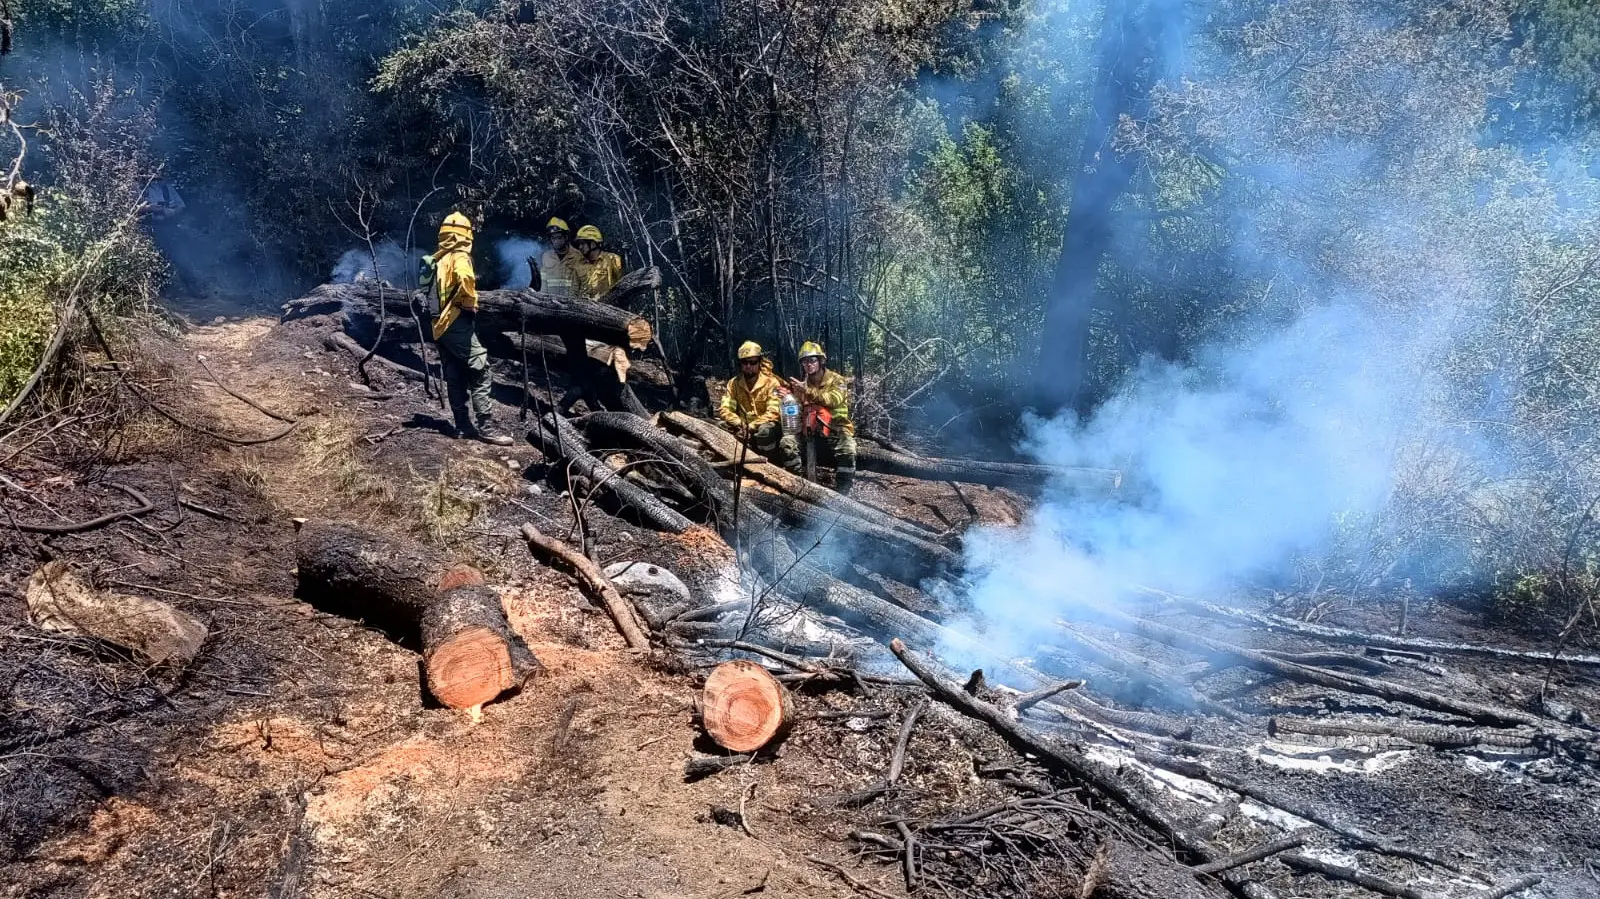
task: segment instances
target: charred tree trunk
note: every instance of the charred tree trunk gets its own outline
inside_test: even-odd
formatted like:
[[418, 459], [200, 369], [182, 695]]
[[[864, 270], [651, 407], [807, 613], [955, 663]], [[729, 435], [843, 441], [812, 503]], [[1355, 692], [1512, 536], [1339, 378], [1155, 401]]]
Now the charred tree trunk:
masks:
[[1164, 33], [1182, 14], [1178, 0], [1151, 0], [1141, 3], [1108, 5], [1095, 51], [1097, 72], [1079, 150], [1062, 248], [1052, 279], [1042, 333], [1036, 391], [1046, 409], [1075, 408], [1084, 412], [1083, 382], [1088, 368], [1089, 335], [1092, 312], [1097, 306], [1099, 269], [1117, 231], [1115, 207], [1136, 173], [1137, 158], [1117, 151], [1113, 141], [1123, 115], [1140, 116], [1158, 72]]
[[913, 456], [862, 443], [858, 443], [857, 456], [859, 466], [867, 470], [928, 480], [955, 481], [992, 486], [1036, 489], [1051, 481], [1077, 489], [1110, 492], [1120, 487], [1121, 475], [1116, 470], [1015, 463], [1008, 463]]
[[650, 527], [671, 533], [681, 533], [693, 527], [693, 523], [680, 513], [667, 506], [652, 493], [628, 481], [589, 453], [586, 441], [570, 422], [555, 412], [545, 412], [538, 421], [540, 426], [535, 432], [540, 448], [550, 459], [562, 461], [569, 475], [582, 475], [597, 489], [603, 489], [622, 506], [630, 510]]
[[[902, 533], [923, 540], [932, 539], [933, 533], [912, 523], [890, 515], [814, 483], [763, 460], [758, 455], [746, 453], [744, 472], [779, 491], [830, 510], [854, 516], [886, 530]], [[720, 460], [732, 463], [740, 458], [739, 440], [710, 422], [679, 412], [662, 413], [661, 420], [668, 427], [695, 438], [707, 446]]]
[[[553, 296], [530, 290], [479, 292], [479, 322], [482, 329], [543, 334], [569, 334], [642, 351], [654, 339], [651, 322], [618, 306], [633, 294], [659, 285], [659, 272], [652, 267], [627, 274], [602, 301]], [[285, 305], [285, 318], [335, 307], [376, 312], [381, 302], [389, 315], [416, 318], [410, 292], [381, 288], [373, 280], [354, 283], [322, 285], [303, 298]]]
[[452, 565], [449, 559], [421, 545], [383, 537], [348, 526], [313, 521], [302, 526], [297, 541], [298, 576], [302, 595], [339, 614], [365, 619], [404, 636], [415, 636], [421, 645], [429, 690], [442, 703], [455, 709], [476, 707], [520, 686], [536, 665], [533, 655], [510, 628], [497, 593], [485, 586], [481, 573], [468, 566]]

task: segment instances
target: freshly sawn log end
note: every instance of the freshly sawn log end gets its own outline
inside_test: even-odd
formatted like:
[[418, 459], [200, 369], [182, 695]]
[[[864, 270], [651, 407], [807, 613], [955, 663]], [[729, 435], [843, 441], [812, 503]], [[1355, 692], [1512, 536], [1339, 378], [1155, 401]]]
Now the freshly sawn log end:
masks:
[[468, 709], [490, 702], [504, 692], [520, 686], [531, 670], [531, 654], [517, 652], [519, 639], [509, 631], [498, 595], [487, 586], [470, 584], [449, 590], [428, 606], [420, 622], [424, 648], [424, 661], [429, 691], [443, 704], [454, 709]]
[[702, 696], [702, 717], [706, 731], [719, 746], [737, 753], [753, 752], [782, 737], [787, 731], [794, 717], [792, 701], [788, 692], [772, 675], [759, 665], [744, 659], [719, 665], [707, 679]]

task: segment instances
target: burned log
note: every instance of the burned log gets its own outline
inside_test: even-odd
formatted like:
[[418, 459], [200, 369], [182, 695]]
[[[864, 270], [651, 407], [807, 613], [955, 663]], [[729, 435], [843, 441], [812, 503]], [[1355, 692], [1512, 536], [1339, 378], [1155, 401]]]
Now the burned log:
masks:
[[[746, 474], [777, 490], [835, 512], [841, 512], [866, 521], [881, 528], [902, 533], [925, 541], [937, 536], [930, 530], [888, 514], [814, 483], [763, 460], [753, 453], [744, 453]], [[700, 440], [720, 461], [733, 462], [741, 458], [740, 444], [737, 438], [710, 422], [679, 412], [666, 412], [659, 417], [666, 427]]]
[[564, 462], [569, 475], [582, 475], [596, 489], [604, 489], [622, 506], [632, 511], [645, 523], [653, 528], [671, 533], [681, 533], [693, 527], [693, 523], [680, 513], [672, 509], [650, 492], [626, 480], [590, 453], [585, 439], [568, 420], [552, 411], [541, 415], [538, 427], [533, 433], [537, 444], [547, 457]]
[[832, 511], [783, 493], [749, 489], [744, 495], [764, 511], [791, 526], [815, 533], [837, 530], [861, 539], [878, 551], [873, 555], [872, 566], [899, 580], [913, 584], [930, 575], [951, 574], [961, 570], [961, 557], [949, 548], [907, 533], [886, 528], [871, 521], [837, 511]]
[[1170, 672], [1163, 671], [1152, 661], [1108, 644], [1058, 622], [1061, 636], [1086, 658], [1126, 677], [1131, 681], [1179, 708], [1185, 710], [1199, 709], [1232, 720], [1242, 722], [1248, 720], [1246, 716], [1234, 709], [1201, 695], [1192, 688], [1177, 682]]
[[760, 665], [744, 660], [735, 660], [718, 666], [707, 679], [702, 692], [701, 715], [707, 734], [720, 746], [735, 753], [752, 753], [784, 737], [794, 720], [794, 708], [788, 690]]
[[[344, 352], [357, 362], [368, 356], [368, 351], [346, 333], [335, 331], [325, 336], [324, 345], [328, 350]], [[382, 368], [407, 380], [418, 381], [425, 381], [427, 376], [424, 372], [413, 369], [381, 355], [372, 355], [370, 361], [376, 363]]]
[[301, 527], [297, 540], [297, 571], [302, 595], [338, 614], [360, 618], [416, 638], [420, 642], [429, 690], [440, 702], [452, 708], [474, 708], [520, 686], [538, 664], [520, 637], [511, 630], [497, 593], [485, 586], [482, 574], [469, 566], [458, 565], [427, 547], [328, 522], [309, 522]]
[[1202, 780], [1268, 806], [1280, 809], [1339, 835], [1356, 846], [1400, 858], [1423, 862], [1448, 870], [1459, 871], [1459, 867], [1433, 854], [1401, 845], [1392, 839], [1345, 822], [1313, 803], [1303, 802], [1257, 786], [1250, 782], [1210, 767], [1201, 762], [1139, 750], [1134, 754], [1141, 762], [1193, 779]]
[[[939, 673], [931, 662], [914, 655], [899, 638], [890, 641], [890, 649], [906, 668], [926, 684], [937, 698], [964, 714], [988, 725], [1018, 747], [1051, 762], [1076, 780], [1089, 786], [1123, 807], [1162, 837], [1189, 854], [1202, 864], [1218, 860], [1222, 856], [1209, 845], [1178, 825], [1151, 799], [1120, 778], [1112, 769], [1087, 757], [1073, 747], [1057, 742], [1014, 719], [1003, 709], [967, 693], [960, 685]], [[1262, 899], [1273, 894], [1260, 884], [1230, 880], [1228, 885], [1246, 897]]]
[[[660, 285], [659, 272], [653, 267], [630, 273], [600, 302], [574, 297], [558, 297], [531, 290], [492, 290], [479, 292], [479, 328], [487, 330], [567, 335], [640, 350], [649, 346], [655, 336], [650, 321], [617, 305], [636, 293]], [[337, 307], [376, 315], [380, 302], [388, 315], [415, 319], [411, 293], [383, 287], [371, 280], [345, 284], [322, 284], [305, 297], [284, 305], [285, 318]]]
[[1508, 660], [1566, 664], [1587, 667], [1600, 667], [1600, 656], [1559, 654], [1550, 652], [1517, 650], [1497, 646], [1455, 643], [1421, 638], [1404, 638], [1381, 634], [1370, 634], [1319, 624], [1299, 621], [1268, 613], [1235, 608], [1145, 588], [1135, 588], [1136, 592], [1145, 593], [1200, 615], [1328, 642], [1437, 655], [1453, 655]]
[[1332, 737], [1381, 736], [1438, 748], [1465, 748], [1479, 746], [1513, 750], [1529, 750], [1538, 748], [1542, 736], [1536, 732], [1518, 733], [1491, 729], [1461, 728], [1442, 725], [1416, 725], [1361, 721], [1338, 722], [1278, 717], [1269, 718], [1268, 731], [1275, 736], [1286, 734]]
[[1117, 490], [1121, 483], [1121, 472], [1111, 469], [1103, 469], [914, 456], [862, 442], [857, 447], [858, 466], [866, 470], [926, 480], [952, 481], [990, 486], [1035, 489], [1050, 482], [1076, 490], [1108, 492]]
[[1289, 679], [1353, 693], [1376, 697], [1462, 717], [1477, 723], [1498, 726], [1538, 725], [1547, 722], [1533, 714], [1506, 707], [1474, 702], [1367, 677], [1283, 661], [1261, 652], [1130, 616], [1107, 608], [1098, 608], [1089, 613], [1125, 630], [1173, 647], [1242, 665]]

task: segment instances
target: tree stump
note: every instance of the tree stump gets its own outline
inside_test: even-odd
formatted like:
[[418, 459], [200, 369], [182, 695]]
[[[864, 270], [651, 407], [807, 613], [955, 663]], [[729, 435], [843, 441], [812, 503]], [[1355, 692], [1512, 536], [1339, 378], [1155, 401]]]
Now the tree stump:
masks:
[[719, 665], [706, 680], [702, 700], [702, 716], [706, 731], [719, 746], [737, 753], [753, 752], [780, 738], [787, 732], [794, 716], [792, 702], [788, 690], [760, 665], [743, 659]]

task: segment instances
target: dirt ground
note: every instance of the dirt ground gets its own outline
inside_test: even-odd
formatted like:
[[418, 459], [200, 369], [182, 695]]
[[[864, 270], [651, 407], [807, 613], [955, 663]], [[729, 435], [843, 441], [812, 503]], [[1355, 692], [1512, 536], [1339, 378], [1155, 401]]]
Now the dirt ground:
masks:
[[[1048, 782], [1038, 764], [936, 702], [912, 736], [903, 790], [869, 808], [852, 808], [846, 797], [879, 781], [913, 690], [881, 687], [864, 697], [841, 689], [799, 692], [800, 723], [775, 759], [686, 782], [684, 759], [707, 748], [694, 723], [697, 671], [668, 656], [632, 654], [568, 576], [533, 561], [515, 531], [524, 520], [565, 538], [571, 507], [528, 442], [504, 449], [450, 440], [439, 431], [445, 414], [410, 385], [359, 385], [347, 358], [322, 350], [327, 321], [252, 317], [197, 325], [155, 350], [173, 374], [163, 397], [205, 426], [234, 435], [269, 435], [283, 426], [225, 393], [200, 370], [198, 354], [229, 387], [301, 422], [284, 438], [254, 446], [227, 446], [151, 421], [123, 437], [107, 466], [84, 468], [25, 454], [5, 473], [33, 487], [33, 501], [5, 500], [18, 520], [84, 519], [128, 500], [109, 484], [132, 484], [155, 500], [157, 513], [76, 534], [45, 538], [0, 530], [0, 897], [531, 897], [701, 899], [747, 895], [834, 897], [906, 893], [894, 859], [862, 857], [851, 830], [960, 813], [1017, 796], [996, 777]], [[1241, 776], [1270, 769], [1280, 786], [1372, 828], [1450, 852], [1498, 875], [1538, 871], [1551, 877], [1532, 897], [1600, 896], [1600, 793], [1592, 767], [1465, 754], [1284, 746], [1236, 723], [1195, 718], [1194, 741], [1242, 750], [1228, 762]], [[417, 652], [358, 622], [326, 614], [295, 599], [294, 518], [332, 517], [443, 546], [486, 569], [542, 668], [524, 690], [473, 715], [435, 706], [420, 688]], [[63, 557], [100, 586], [168, 601], [206, 622], [212, 634], [197, 662], [179, 675], [147, 669], [105, 647], [29, 628], [21, 587], [37, 561]], [[862, 475], [860, 499], [938, 530], [1022, 521], [1027, 501], [1008, 491]], [[1231, 689], [1252, 715], [1340, 712], [1323, 693], [1244, 679]], [[672, 558], [661, 536], [601, 513], [597, 549], [604, 561]], [[1462, 664], [1469, 680], [1435, 689], [1526, 694], [1525, 675], [1484, 663]], [[1078, 895], [1078, 875], [1040, 863], [1030, 896]], [[1199, 786], [1166, 780], [1167, 800], [1197, 816], [1215, 799]], [[1283, 878], [1273, 886], [1284, 896], [1361, 895], [1352, 887]], [[1594, 679], [1574, 676], [1561, 685], [1568, 702], [1600, 714]], [[1218, 839], [1241, 848], [1260, 838], [1244, 816]], [[1440, 610], [1434, 620], [1443, 634], [1474, 629]], [[1436, 884], [1442, 895], [1473, 895], [1484, 883]], [[515, 391], [502, 391], [501, 421], [516, 425]], [[1130, 777], [1150, 777], [1128, 758], [1111, 758]], [[808, 856], [844, 866], [855, 885]]]

